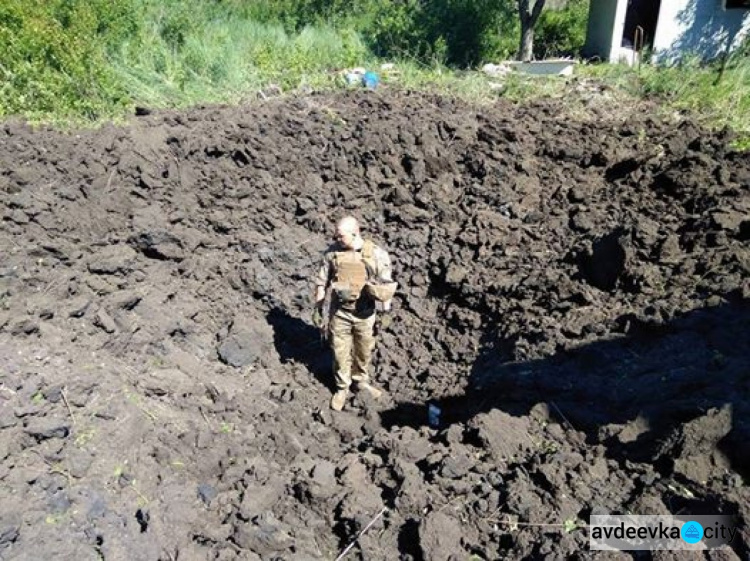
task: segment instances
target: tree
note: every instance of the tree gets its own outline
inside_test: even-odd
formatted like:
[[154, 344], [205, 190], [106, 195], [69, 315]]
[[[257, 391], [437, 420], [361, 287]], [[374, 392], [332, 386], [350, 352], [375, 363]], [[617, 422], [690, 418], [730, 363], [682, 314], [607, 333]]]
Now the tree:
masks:
[[[521, 27], [521, 35], [518, 55], [518, 59], [524, 61], [529, 61], [533, 56], [534, 27], [544, 7], [546, 0], [517, 0]], [[533, 1], [533, 5], [530, 5], [530, 1]]]

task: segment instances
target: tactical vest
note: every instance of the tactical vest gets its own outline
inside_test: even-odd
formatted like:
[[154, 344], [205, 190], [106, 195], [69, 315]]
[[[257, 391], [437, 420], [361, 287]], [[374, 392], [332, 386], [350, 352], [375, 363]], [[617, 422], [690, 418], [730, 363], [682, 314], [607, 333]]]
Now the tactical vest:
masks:
[[346, 308], [354, 308], [368, 279], [374, 276], [375, 272], [374, 249], [374, 243], [369, 240], [365, 240], [361, 251], [343, 251], [334, 253], [334, 264], [335, 276], [332, 287], [341, 305]]

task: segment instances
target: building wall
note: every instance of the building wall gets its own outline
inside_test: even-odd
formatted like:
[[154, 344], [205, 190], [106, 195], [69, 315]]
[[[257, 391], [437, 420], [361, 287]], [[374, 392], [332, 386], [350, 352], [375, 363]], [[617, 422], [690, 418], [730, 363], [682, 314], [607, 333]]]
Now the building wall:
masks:
[[733, 49], [739, 46], [750, 34], [750, 9], [733, 9], [725, 10], [723, 0], [663, 0], [654, 40], [654, 56], [657, 62], [673, 62], [688, 54], [694, 53], [704, 59], [712, 59], [726, 52], [727, 47]]
[[622, 36], [625, 19], [625, 11], [627, 4], [627, 0], [593, 0], [590, 2], [586, 44], [583, 50], [583, 55], [590, 58], [595, 57], [608, 61], [616, 60]]
[[[724, 9], [724, 0], [662, 0], [653, 45], [654, 61], [665, 63], [675, 62], [687, 54], [696, 54], [704, 59], [711, 59], [736, 48], [746, 39], [750, 38], [750, 9]], [[589, 14], [586, 45], [583, 50], [584, 57], [595, 57], [612, 62], [633, 59], [632, 50], [621, 46], [628, 0], [591, 0]]]

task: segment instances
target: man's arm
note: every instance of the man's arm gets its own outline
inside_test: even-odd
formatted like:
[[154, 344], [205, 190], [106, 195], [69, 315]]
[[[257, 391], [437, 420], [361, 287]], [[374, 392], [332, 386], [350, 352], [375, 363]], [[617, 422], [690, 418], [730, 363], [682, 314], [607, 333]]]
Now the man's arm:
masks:
[[328, 258], [324, 255], [322, 262], [315, 278], [315, 286], [313, 295], [315, 307], [322, 307], [326, 295], [326, 291], [330, 280], [330, 264]]
[[322, 337], [325, 337], [326, 325], [326, 321], [323, 313], [327, 287], [329, 282], [330, 274], [330, 265], [325, 255], [315, 278], [315, 287], [313, 293], [314, 304], [311, 318], [314, 326], [321, 330]]

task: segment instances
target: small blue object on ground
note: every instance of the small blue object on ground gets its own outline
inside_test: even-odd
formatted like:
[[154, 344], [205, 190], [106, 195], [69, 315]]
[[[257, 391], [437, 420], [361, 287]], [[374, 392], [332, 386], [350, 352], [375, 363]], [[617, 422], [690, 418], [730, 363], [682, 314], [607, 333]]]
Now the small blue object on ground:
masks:
[[440, 418], [441, 412], [440, 407], [433, 403], [428, 403], [428, 424], [433, 428], [439, 428], [441, 422]]
[[379, 76], [375, 72], [371, 71], [366, 71], [362, 78], [362, 82], [364, 86], [370, 89], [374, 89], [378, 86], [379, 82]]

